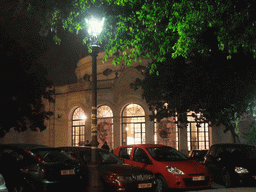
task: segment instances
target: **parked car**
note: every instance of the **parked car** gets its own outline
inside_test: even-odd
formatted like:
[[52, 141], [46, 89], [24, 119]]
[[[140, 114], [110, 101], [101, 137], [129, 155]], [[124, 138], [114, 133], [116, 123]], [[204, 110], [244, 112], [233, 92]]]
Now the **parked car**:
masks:
[[139, 190], [148, 191], [154, 191], [156, 186], [156, 182], [153, 173], [143, 168], [138, 167], [134, 167], [123, 163], [123, 161], [118, 158], [112, 153], [100, 148], [94, 149], [88, 146], [83, 147], [61, 147], [59, 148], [67, 152], [76, 158], [81, 162], [81, 171], [84, 175], [85, 186], [89, 186], [91, 175], [93, 168], [92, 164], [91, 159], [92, 150], [96, 150], [97, 170], [99, 174], [99, 180], [100, 178], [99, 184], [102, 190], [107, 192], [110, 191], [141, 191]]
[[194, 150], [191, 150], [188, 156], [191, 160], [194, 160], [200, 162], [198, 163], [202, 163], [204, 162], [204, 158], [206, 154], [208, 151], [208, 150], [193, 149]]
[[256, 183], [256, 147], [254, 146], [243, 144], [230, 144], [224, 143], [222, 144], [215, 144], [211, 146], [208, 153], [206, 154], [204, 163], [207, 170], [212, 175], [214, 180], [223, 184], [227, 187], [231, 187], [232, 185], [244, 183]]
[[1, 173], [0, 175], [0, 192], [8, 192], [8, 190], [6, 186], [5, 180], [2, 175]]
[[16, 191], [49, 191], [69, 187], [73, 189], [75, 184], [79, 181], [79, 167], [80, 163], [66, 153], [58, 149], [42, 145], [28, 144], [0, 144], [0, 173], [2, 174], [9, 192]]
[[168, 146], [155, 144], [137, 144], [133, 145], [127, 145], [118, 147], [114, 152], [115, 155], [120, 158], [126, 163], [132, 165], [140, 167], [144, 167], [154, 173], [156, 177], [157, 183], [157, 187], [156, 191], [160, 192], [168, 188], [184, 189], [205, 188], [210, 187], [211, 183], [211, 179], [209, 174], [206, 171], [203, 165], [195, 161], [191, 160], [186, 156], [180, 152], [173, 148]]

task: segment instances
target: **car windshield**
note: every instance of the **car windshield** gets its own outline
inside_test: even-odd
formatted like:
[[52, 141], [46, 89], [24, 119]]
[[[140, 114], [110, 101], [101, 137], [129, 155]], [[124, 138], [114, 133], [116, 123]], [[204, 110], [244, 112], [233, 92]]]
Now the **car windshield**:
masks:
[[99, 163], [102, 164], [123, 164], [123, 161], [121, 160], [113, 154], [112, 153], [106, 152], [102, 150], [100, 151], [99, 152], [100, 157], [99, 159]]
[[30, 151], [35, 155], [39, 157], [41, 157], [39, 158], [45, 162], [49, 162], [47, 163], [54, 162], [60, 162], [71, 161], [69, 160], [75, 161], [75, 159], [71, 157], [66, 153], [63, 151], [55, 149], [34, 149]]
[[[113, 154], [107, 151], [103, 150], [97, 150], [97, 163], [100, 164], [123, 164], [123, 161], [121, 160]], [[83, 151], [83, 153], [82, 158], [85, 164], [90, 164], [91, 162], [91, 150], [85, 150], [87, 151]]]
[[205, 156], [205, 155], [207, 152], [207, 150], [194, 150], [191, 154], [190, 156], [194, 157], [198, 157]]
[[147, 148], [148, 153], [149, 152], [153, 159], [157, 160], [158, 161], [183, 161], [188, 159], [185, 155], [173, 148], [169, 147], [153, 147], [151, 148]]

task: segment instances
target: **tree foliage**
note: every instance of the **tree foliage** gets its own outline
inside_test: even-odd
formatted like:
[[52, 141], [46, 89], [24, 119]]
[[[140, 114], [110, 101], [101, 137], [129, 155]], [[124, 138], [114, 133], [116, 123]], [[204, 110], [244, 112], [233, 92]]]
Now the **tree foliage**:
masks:
[[[247, 53], [245, 49], [240, 48], [237, 53], [231, 54], [231, 59], [226, 60], [226, 54], [217, 49], [214, 50], [214, 44], [211, 44], [212, 53], [206, 56], [197, 52], [187, 60], [180, 56], [173, 59], [171, 52], [165, 62], [158, 63], [153, 61], [150, 65], [158, 65], [158, 70], [153, 72], [147, 71], [145, 78], [140, 83], [143, 90], [143, 95], [153, 112], [156, 111], [155, 116], [158, 120], [168, 116], [174, 116], [176, 113], [181, 114], [185, 114], [190, 111], [204, 114], [204, 120], [210, 122], [214, 125], [224, 124], [226, 128], [225, 132], [230, 130], [235, 141], [237, 140], [237, 135], [235, 132], [240, 117], [255, 104], [256, 88], [256, 61], [251, 53]], [[209, 32], [207, 36], [212, 40], [217, 37], [211, 36]], [[181, 117], [180, 121], [187, 121]]]
[[49, 117], [52, 113], [44, 110], [43, 99], [47, 99], [53, 101], [49, 92], [45, 89], [51, 84], [46, 78], [43, 68], [34, 67], [34, 55], [10, 37], [10, 35], [1, 26], [0, 30], [1, 34], [0, 49], [0, 58], [1, 62], [0, 69], [0, 87], [1, 91], [0, 100], [0, 105], [1, 109], [0, 114], [1, 117], [0, 122], [0, 137], [4, 137], [7, 132], [12, 128], [18, 132], [22, 132], [28, 129], [35, 131], [39, 130], [42, 131], [47, 127], [44, 124], [44, 120]]
[[[43, 25], [42, 35], [51, 30], [55, 35], [55, 41], [60, 43], [58, 32], [61, 27], [77, 34], [87, 28], [85, 20], [95, 13], [106, 20], [100, 40], [105, 45], [106, 58], [115, 55], [114, 65], [123, 60], [129, 65], [133, 60], [138, 60], [142, 56], [150, 58], [154, 61], [150, 66], [149, 74], [143, 82], [144, 96], [150, 105], [158, 109], [164, 109], [164, 102], [168, 103], [168, 113], [176, 110], [181, 113], [190, 110], [198, 111], [203, 110], [204, 115], [214, 123], [219, 122], [224, 124], [226, 128], [234, 133], [234, 126], [237, 120], [253, 101], [255, 93], [255, 66], [256, 46], [255, 39], [256, 33], [255, 22], [256, 1], [252, 0], [239, 1], [223, 0], [179, 0], [162, 1], [152, 0], [65, 0], [61, 1], [53, 0], [47, 0], [41, 1], [31, 0], [22, 5], [28, 14], [37, 18]], [[84, 43], [88, 44], [89, 37], [85, 34]], [[118, 52], [122, 54], [114, 54]]]
[[[33, 0], [24, 2], [23, 8], [27, 9], [30, 15], [39, 19], [43, 26], [43, 35], [51, 30], [56, 34], [55, 39], [59, 43], [58, 32], [60, 26], [73, 32], [78, 33], [82, 30], [86, 29], [86, 21], [92, 13], [106, 18], [106, 23], [102, 37], [107, 41], [105, 49], [107, 57], [112, 55], [118, 51], [124, 53], [115, 59], [116, 63], [124, 59], [128, 65], [133, 60], [137, 60], [140, 56], [144, 56], [156, 59], [158, 62], [166, 59], [167, 54], [173, 51], [172, 56], [175, 57], [180, 56], [187, 57], [192, 54], [191, 50], [196, 50], [201, 53], [206, 54], [212, 51], [210, 48], [200, 41], [200, 36], [210, 27], [215, 29], [214, 34], [216, 35], [219, 49], [228, 52], [229, 54], [236, 53], [241, 45], [245, 51], [252, 52], [254, 57], [256, 53], [255, 35], [256, 37], [255, 25], [256, 15], [255, 17], [256, 2], [253, 0], [239, 1], [209, 0], [211, 1], [199, 0], [196, 1], [186, 0], [179, 1], [175, 0], [167, 1], [145, 0], [76, 0], [65, 0], [61, 1], [53, 0], [46, 0], [42, 1]], [[133, 48], [131, 52], [127, 53], [127, 49]], [[85, 37], [84, 42], [89, 38]]]

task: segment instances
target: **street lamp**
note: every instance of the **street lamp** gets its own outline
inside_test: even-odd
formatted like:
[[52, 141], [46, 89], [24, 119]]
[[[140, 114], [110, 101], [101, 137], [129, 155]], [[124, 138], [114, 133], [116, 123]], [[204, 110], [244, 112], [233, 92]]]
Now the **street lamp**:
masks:
[[100, 34], [103, 26], [104, 20], [104, 18], [100, 21], [94, 18], [91, 18], [88, 22], [88, 31], [90, 43], [92, 50], [90, 54], [92, 58], [92, 103], [91, 124], [91, 134], [92, 140], [90, 144], [92, 147], [91, 155], [92, 161], [91, 159], [92, 164], [90, 176], [91, 180], [89, 187], [89, 191], [96, 192], [102, 191], [99, 185], [99, 175], [96, 162], [96, 150], [99, 143], [98, 144], [97, 137], [97, 58], [100, 46], [98, 44], [98, 37]]
[[103, 26], [104, 20], [104, 18], [100, 21], [94, 18], [91, 18], [91, 19], [87, 21], [88, 25], [88, 30], [89, 38], [92, 50], [91, 54], [90, 54], [92, 58], [92, 113], [91, 117], [92, 119], [91, 130], [92, 138], [91, 145], [95, 147], [99, 146], [98, 145], [97, 136], [97, 58], [100, 46], [98, 44], [98, 37], [100, 34]]

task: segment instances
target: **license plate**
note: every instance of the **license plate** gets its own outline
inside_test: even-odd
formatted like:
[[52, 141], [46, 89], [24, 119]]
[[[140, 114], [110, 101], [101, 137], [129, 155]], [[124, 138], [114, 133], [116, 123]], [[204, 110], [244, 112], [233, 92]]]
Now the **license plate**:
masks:
[[61, 175], [71, 175], [75, 174], [75, 173], [74, 169], [70, 169], [72, 170], [61, 170]]
[[152, 187], [152, 183], [141, 183], [143, 184], [139, 184], [138, 187], [139, 188], [151, 188]]
[[195, 181], [201, 181], [205, 180], [205, 176], [195, 176], [197, 177], [193, 177], [192, 180]]

